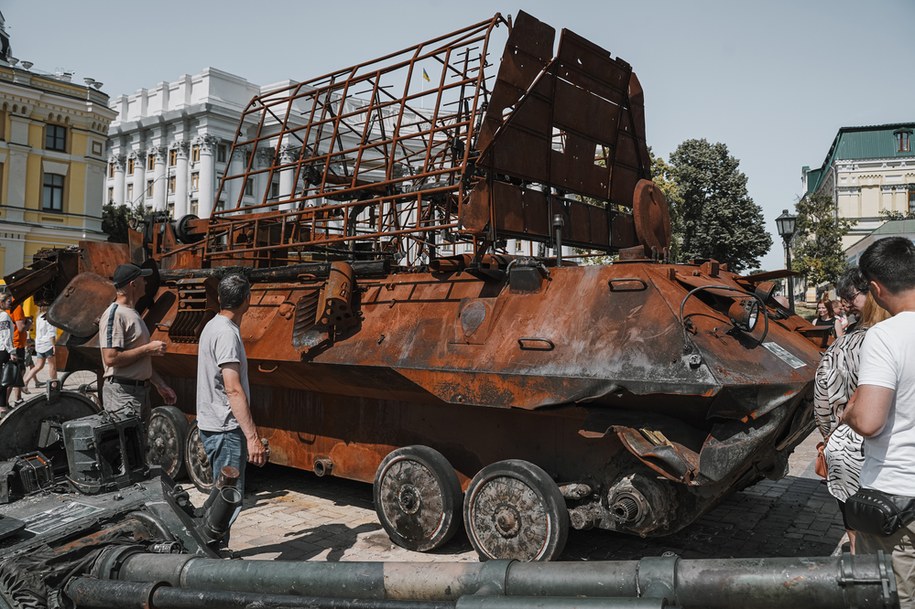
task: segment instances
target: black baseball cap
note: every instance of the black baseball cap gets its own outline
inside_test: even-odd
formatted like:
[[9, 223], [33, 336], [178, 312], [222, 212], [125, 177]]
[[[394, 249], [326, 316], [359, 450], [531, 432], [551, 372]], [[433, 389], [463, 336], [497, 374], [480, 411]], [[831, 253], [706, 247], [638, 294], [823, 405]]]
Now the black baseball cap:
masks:
[[117, 267], [113, 275], [113, 280], [115, 288], [122, 288], [140, 276], [147, 277], [153, 274], [152, 269], [142, 269], [138, 266], [133, 264], [122, 264]]

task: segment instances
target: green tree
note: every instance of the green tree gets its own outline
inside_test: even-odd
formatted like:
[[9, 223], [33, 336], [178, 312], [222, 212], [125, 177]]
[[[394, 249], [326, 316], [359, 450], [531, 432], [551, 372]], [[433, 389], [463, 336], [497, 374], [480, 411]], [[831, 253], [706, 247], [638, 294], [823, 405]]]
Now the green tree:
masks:
[[910, 219], [915, 219], [915, 211], [909, 211], [904, 213], [899, 211], [883, 209], [879, 211], [879, 215], [886, 221], [894, 221]]
[[124, 243], [128, 243], [128, 228], [136, 225], [142, 218], [142, 213], [139, 207], [132, 208], [125, 204], [115, 205], [111, 203], [103, 205], [102, 212], [102, 231], [108, 235], [108, 242]]
[[818, 285], [829, 282], [835, 282], [846, 267], [846, 260], [842, 246], [842, 238], [854, 224], [854, 221], [838, 217], [833, 199], [826, 195], [814, 195], [800, 199], [796, 206], [797, 216], [794, 251], [794, 270], [803, 273], [811, 284]]
[[682, 223], [678, 213], [678, 207], [673, 203], [677, 198], [679, 192], [677, 183], [673, 179], [671, 166], [660, 156], [655, 156], [650, 146], [649, 153], [651, 165], [651, 179], [663, 193], [668, 202], [672, 229], [670, 252], [671, 259], [676, 260], [680, 257], [682, 232], [677, 229]]
[[676, 187], [670, 200], [675, 231], [682, 258], [712, 258], [727, 264], [732, 271], [738, 272], [759, 267], [759, 259], [768, 252], [772, 244], [772, 238], [765, 229], [762, 210], [747, 193], [747, 176], [739, 170], [739, 161], [731, 155], [724, 143], [710, 143], [704, 139], [685, 140], [670, 156], [669, 165], [670, 176]]

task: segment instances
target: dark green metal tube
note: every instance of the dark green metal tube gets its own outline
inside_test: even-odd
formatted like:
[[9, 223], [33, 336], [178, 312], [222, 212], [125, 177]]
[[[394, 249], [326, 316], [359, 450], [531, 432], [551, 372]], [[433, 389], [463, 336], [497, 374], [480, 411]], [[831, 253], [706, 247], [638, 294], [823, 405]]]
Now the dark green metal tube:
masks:
[[487, 596], [464, 596], [459, 599], [455, 605], [456, 609], [664, 609], [667, 605], [664, 599], [618, 597], [620, 598], [596, 597], [587, 598], [573, 597], [533, 597], [513, 596], [509, 597]]
[[403, 601], [399, 600], [324, 598], [308, 596], [268, 594], [257, 592], [233, 592], [176, 588], [161, 584], [113, 581], [104, 581], [88, 578], [73, 578], [65, 587], [65, 593], [78, 609], [249, 609], [254, 606], [263, 609], [299, 608], [316, 609], [454, 609], [454, 603], [446, 601]]
[[898, 602], [889, 557], [844, 555], [840, 557], [682, 560], [674, 556], [646, 558], [638, 561], [571, 563], [522, 563], [510, 561], [492, 561], [484, 563], [334, 563], [267, 561], [225, 561], [176, 555], [134, 554], [121, 558], [110, 570], [118, 579], [134, 581], [165, 581], [174, 586], [210, 590], [263, 591], [268, 593], [370, 599], [434, 600], [456, 600], [465, 596], [635, 598], [665, 599], [670, 604], [685, 608], [722, 609], [739, 606], [743, 609], [833, 609], [843, 607], [892, 607]]

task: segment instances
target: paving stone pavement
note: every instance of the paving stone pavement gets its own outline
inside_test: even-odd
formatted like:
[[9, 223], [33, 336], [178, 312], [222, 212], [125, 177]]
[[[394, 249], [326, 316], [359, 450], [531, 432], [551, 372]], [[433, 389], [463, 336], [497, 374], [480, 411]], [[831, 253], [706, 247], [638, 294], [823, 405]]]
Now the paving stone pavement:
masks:
[[[844, 531], [836, 504], [812, 469], [816, 438], [815, 432], [796, 450], [789, 463], [789, 475], [780, 481], [767, 480], [732, 495], [685, 530], [663, 538], [648, 539], [596, 530], [571, 532], [562, 560], [631, 559], [672, 551], [685, 558], [709, 558], [830, 555], [841, 541]], [[461, 531], [444, 547], [430, 553], [411, 552], [393, 544], [378, 522], [373, 507], [371, 485], [334, 478], [318, 478], [313, 474], [270, 464], [262, 469], [249, 468], [247, 476], [248, 491], [242, 511], [232, 530], [230, 547], [243, 559], [318, 560], [331, 561], [472, 561], [479, 560]], [[191, 500], [199, 506], [205, 497], [191, 487]]]

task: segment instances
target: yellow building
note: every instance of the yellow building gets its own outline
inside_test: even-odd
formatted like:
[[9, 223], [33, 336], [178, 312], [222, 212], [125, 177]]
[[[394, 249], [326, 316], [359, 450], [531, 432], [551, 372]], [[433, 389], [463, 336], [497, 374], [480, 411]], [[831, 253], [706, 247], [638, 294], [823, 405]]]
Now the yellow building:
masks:
[[117, 114], [108, 107], [109, 98], [88, 79], [86, 86], [73, 83], [69, 74], [46, 74], [31, 70], [32, 64], [16, 60], [10, 54], [7, 39], [0, 58], [0, 269], [4, 276], [31, 263], [33, 256], [39, 249], [75, 245], [80, 240], [107, 240], [101, 229], [101, 218], [106, 165], [105, 150], [108, 127]]

